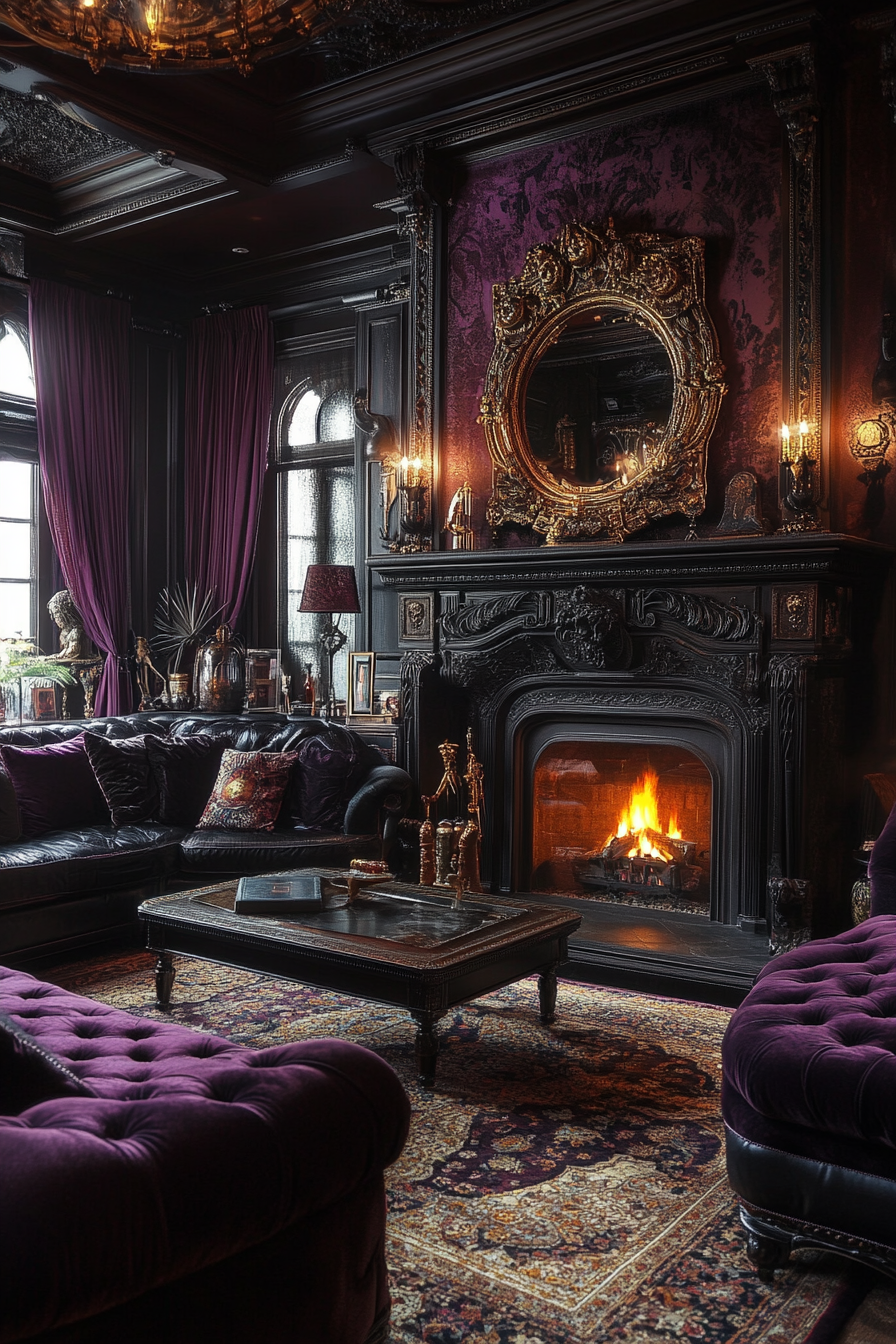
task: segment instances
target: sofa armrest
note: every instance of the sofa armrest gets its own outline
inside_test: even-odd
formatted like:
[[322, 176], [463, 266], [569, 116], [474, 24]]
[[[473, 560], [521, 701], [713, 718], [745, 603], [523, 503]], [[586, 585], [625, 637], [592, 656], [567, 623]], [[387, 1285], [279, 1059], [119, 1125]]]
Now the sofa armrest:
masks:
[[896, 914], [896, 806], [894, 806], [889, 815], [879, 836], [875, 842], [868, 865], [871, 898], [870, 911], [872, 916], [884, 914]]
[[372, 769], [349, 802], [345, 813], [344, 830], [345, 834], [378, 834], [381, 828], [381, 812], [387, 815], [383, 830], [391, 820], [394, 827], [407, 810], [410, 802], [413, 786], [411, 778], [407, 772], [395, 765], [383, 764]]

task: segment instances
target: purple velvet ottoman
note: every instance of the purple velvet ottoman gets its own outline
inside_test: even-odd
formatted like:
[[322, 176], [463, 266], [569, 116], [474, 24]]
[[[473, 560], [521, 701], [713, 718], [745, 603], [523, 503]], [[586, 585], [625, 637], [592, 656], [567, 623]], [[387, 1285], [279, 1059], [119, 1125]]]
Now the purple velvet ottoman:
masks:
[[839, 936], [807, 943], [768, 965], [733, 1016], [724, 1040], [722, 1100], [729, 1180], [741, 1201], [741, 1219], [748, 1232], [748, 1251], [761, 1276], [768, 1278], [796, 1246], [820, 1246], [873, 1265], [896, 1278], [896, 916], [880, 915]]
[[[262, 1341], [266, 1344], [368, 1344], [388, 1338], [389, 1299], [384, 1254], [385, 1204], [383, 1170], [399, 1156], [407, 1134], [410, 1105], [394, 1072], [372, 1052], [342, 1041], [318, 1040], [255, 1051], [169, 1023], [141, 1019], [0, 967], [0, 1013], [6, 1014], [5, 1042], [21, 1027], [37, 1045], [19, 1042], [0, 1070], [0, 1344], [25, 1339], [57, 1344]], [[17, 1106], [14, 1080], [23, 1050], [26, 1065], [45, 1070], [49, 1099], [36, 1101], [26, 1070]]]

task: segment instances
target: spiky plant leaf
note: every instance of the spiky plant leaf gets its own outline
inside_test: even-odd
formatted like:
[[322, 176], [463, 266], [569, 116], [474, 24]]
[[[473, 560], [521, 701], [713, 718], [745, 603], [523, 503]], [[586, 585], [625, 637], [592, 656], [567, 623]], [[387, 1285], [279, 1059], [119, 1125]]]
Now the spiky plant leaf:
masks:
[[167, 669], [169, 674], [178, 670], [182, 659], [189, 646], [198, 642], [223, 611], [223, 607], [215, 607], [216, 592], [213, 588], [200, 597], [198, 584], [177, 583], [172, 589], [163, 589], [159, 596], [155, 624], [156, 634], [154, 644], [161, 656], [167, 659]]

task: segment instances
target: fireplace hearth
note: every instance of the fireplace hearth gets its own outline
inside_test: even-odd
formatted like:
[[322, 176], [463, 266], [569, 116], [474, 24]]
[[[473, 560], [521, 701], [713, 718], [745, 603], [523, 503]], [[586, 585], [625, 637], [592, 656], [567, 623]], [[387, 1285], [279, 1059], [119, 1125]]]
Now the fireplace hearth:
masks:
[[[885, 548], [852, 538], [817, 533], [797, 535], [386, 557], [373, 561], [381, 607], [419, 599], [432, 614], [430, 638], [405, 642], [402, 661], [402, 703], [410, 766], [425, 793], [435, 787], [439, 740], [463, 741], [468, 724], [485, 768], [490, 804], [483, 826], [483, 881], [499, 892], [585, 893], [649, 900], [699, 902], [710, 922], [766, 933], [768, 880], [780, 876], [809, 879], [815, 888], [813, 934], [845, 926], [848, 920], [849, 804], [859, 787], [865, 747], [850, 708], [871, 698], [865, 677], [888, 554]], [[660, 823], [649, 855], [620, 843], [618, 810], [647, 769], [655, 774]], [[676, 809], [676, 827], [668, 827], [668, 803]]]

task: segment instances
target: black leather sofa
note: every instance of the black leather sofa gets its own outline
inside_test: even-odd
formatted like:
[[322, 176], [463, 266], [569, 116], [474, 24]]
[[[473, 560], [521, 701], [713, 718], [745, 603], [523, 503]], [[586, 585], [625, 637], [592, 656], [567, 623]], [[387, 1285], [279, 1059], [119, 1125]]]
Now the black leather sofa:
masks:
[[[154, 822], [117, 826], [102, 824], [71, 830], [53, 830], [35, 837], [0, 844], [0, 960], [11, 965], [32, 965], [89, 944], [120, 938], [136, 931], [136, 909], [141, 901], [175, 885], [184, 888], [254, 872], [286, 870], [304, 866], [346, 867], [352, 857], [381, 857], [409, 803], [413, 784], [405, 771], [386, 762], [382, 754], [345, 726], [312, 718], [289, 718], [280, 714], [226, 715], [149, 712], [111, 718], [0, 728], [0, 746], [37, 747], [65, 741], [85, 731], [115, 740], [148, 733], [173, 739], [202, 733], [222, 738], [239, 751], [293, 751], [308, 739], [321, 741], [352, 762], [343, 790], [346, 801], [341, 829], [318, 829], [280, 824], [272, 831], [193, 830]], [[16, 806], [8, 777], [0, 770], [0, 812]]]

